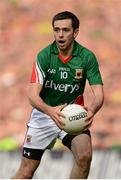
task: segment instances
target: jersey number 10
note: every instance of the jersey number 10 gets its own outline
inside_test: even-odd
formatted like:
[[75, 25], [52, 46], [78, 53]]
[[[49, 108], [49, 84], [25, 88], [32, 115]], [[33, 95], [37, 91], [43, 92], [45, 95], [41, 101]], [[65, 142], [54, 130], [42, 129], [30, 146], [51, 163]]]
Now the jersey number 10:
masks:
[[69, 74], [65, 71], [62, 71], [61, 74], [61, 79], [67, 79], [68, 75]]

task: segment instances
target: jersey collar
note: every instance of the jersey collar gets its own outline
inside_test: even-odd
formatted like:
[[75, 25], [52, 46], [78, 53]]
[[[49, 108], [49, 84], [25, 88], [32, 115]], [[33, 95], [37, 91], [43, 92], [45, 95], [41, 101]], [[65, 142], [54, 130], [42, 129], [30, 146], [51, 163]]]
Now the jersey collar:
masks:
[[[79, 54], [79, 45], [75, 40], [74, 43], [74, 47], [73, 45], [72, 55], [70, 56], [78, 56]], [[55, 41], [53, 42], [51, 48], [52, 46], [52, 53], [57, 54], [59, 54], [59, 52]]]

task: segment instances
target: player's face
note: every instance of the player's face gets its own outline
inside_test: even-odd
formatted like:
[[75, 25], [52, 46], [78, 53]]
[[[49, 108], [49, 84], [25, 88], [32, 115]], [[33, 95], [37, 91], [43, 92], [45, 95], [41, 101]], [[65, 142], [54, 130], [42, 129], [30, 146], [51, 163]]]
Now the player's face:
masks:
[[78, 31], [78, 29], [74, 30], [73, 31], [72, 23], [71, 19], [66, 19], [62, 20], [57, 20], [54, 22], [54, 26], [53, 28], [55, 40], [59, 49], [62, 51], [65, 51], [70, 49], [74, 39], [75, 39], [78, 34], [79, 29]]

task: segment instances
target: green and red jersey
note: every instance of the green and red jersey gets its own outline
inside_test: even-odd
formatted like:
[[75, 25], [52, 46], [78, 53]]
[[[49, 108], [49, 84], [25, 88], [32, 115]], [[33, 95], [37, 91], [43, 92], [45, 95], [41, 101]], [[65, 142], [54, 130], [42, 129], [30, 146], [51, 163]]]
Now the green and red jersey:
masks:
[[39, 83], [43, 85], [42, 92], [41, 90], [40, 96], [48, 105], [55, 106], [66, 103], [71, 103], [79, 101], [78, 103], [83, 103], [83, 95], [85, 87], [86, 81], [87, 79], [90, 85], [92, 85], [103, 84], [97, 60], [95, 56], [92, 52], [75, 41], [74, 42], [73, 50], [71, 56], [65, 59], [62, 56], [59, 52], [55, 40], [54, 42], [44, 49], [38, 53], [36, 60], [34, 64], [31, 79], [31, 83]]

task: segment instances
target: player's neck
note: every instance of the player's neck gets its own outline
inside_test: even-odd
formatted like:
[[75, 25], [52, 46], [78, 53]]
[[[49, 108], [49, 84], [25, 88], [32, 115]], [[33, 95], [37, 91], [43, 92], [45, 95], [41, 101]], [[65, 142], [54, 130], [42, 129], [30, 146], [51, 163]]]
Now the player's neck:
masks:
[[72, 43], [68, 48], [68, 49], [63, 50], [59, 49], [59, 53], [65, 58], [67, 58], [72, 55], [73, 45], [75, 43]]

